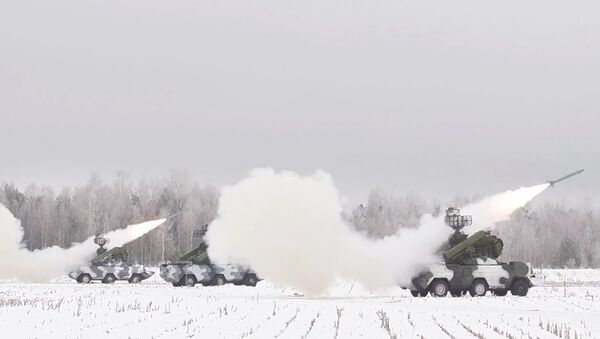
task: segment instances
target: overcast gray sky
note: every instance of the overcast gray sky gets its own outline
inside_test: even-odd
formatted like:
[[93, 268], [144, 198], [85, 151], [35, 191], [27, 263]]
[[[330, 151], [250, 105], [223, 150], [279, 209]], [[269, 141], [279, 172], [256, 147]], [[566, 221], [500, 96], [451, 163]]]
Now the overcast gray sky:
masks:
[[83, 184], [94, 170], [108, 177], [121, 169], [137, 177], [166, 176], [172, 168], [187, 167], [197, 181], [219, 185], [239, 180], [253, 167], [268, 166], [307, 173], [319, 167], [332, 173], [340, 190], [354, 200], [363, 199], [370, 188], [378, 186], [398, 192], [412, 191], [425, 195], [450, 196], [457, 192], [487, 193], [538, 183], [583, 167], [588, 172], [553, 192], [555, 196], [600, 197], [600, 3], [596, 1], [503, 1], [273, 0], [239, 1], [93, 0], [14, 1], [0, 0], [0, 181], [12, 181], [22, 187], [33, 181], [57, 186]]

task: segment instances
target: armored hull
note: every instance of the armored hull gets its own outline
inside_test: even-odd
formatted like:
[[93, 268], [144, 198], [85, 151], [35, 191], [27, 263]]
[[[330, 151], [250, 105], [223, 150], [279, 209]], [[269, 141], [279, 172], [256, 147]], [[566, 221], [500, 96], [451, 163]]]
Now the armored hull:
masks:
[[413, 296], [424, 296], [429, 293], [434, 296], [442, 297], [450, 293], [454, 296], [460, 296], [468, 293], [474, 296], [483, 296], [490, 290], [494, 295], [505, 296], [510, 290], [513, 295], [525, 296], [532, 285], [531, 281], [532, 275], [528, 265], [520, 262], [499, 263], [492, 259], [482, 260], [478, 258], [477, 263], [469, 265], [455, 264], [443, 264], [432, 265], [425, 271], [412, 279], [412, 283], [410, 287]]
[[132, 265], [125, 263], [117, 263], [113, 264], [96, 264], [80, 266], [78, 269], [69, 273], [69, 277], [75, 280], [79, 283], [88, 283], [94, 280], [100, 281], [104, 283], [112, 283], [118, 280], [127, 281], [131, 283], [138, 283], [152, 276], [154, 272], [146, 270], [144, 266], [140, 265]]
[[230, 265], [196, 264], [189, 262], [181, 262], [179, 263], [169, 263], [160, 265], [160, 274], [161, 278], [176, 287], [183, 286], [193, 286], [198, 283], [207, 286], [218, 286], [227, 283], [232, 283], [238, 285], [256, 286], [259, 280], [254, 272], [239, 265]]

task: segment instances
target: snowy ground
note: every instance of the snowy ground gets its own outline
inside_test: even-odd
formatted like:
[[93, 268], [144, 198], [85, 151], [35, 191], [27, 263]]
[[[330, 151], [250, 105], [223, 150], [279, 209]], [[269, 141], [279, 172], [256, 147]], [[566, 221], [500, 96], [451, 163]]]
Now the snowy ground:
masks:
[[334, 288], [330, 297], [320, 298], [304, 297], [289, 289], [276, 288], [263, 281], [256, 288], [232, 286], [216, 287], [174, 288], [153, 277], [141, 285], [130, 285], [126, 283], [78, 285], [66, 279], [47, 284], [0, 283], [0, 338], [61, 338], [66, 337], [157, 338], [214, 337], [235, 338], [344, 338], [353, 337], [376, 338], [520, 338], [599, 338], [600, 332], [600, 270], [543, 270], [540, 275], [545, 277], [544, 285], [532, 289], [526, 298], [512, 297], [413, 298], [408, 292], [399, 288], [385, 291], [370, 292], [350, 283], [340, 284]]

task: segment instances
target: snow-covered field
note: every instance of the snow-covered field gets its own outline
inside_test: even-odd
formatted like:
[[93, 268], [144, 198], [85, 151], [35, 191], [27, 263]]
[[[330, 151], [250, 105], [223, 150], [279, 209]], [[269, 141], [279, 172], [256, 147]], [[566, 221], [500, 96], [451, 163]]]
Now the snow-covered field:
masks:
[[533, 288], [526, 298], [508, 297], [414, 298], [406, 291], [399, 288], [383, 291], [368, 291], [350, 283], [337, 284], [329, 297], [305, 297], [290, 289], [273, 287], [265, 280], [255, 288], [228, 285], [221, 287], [174, 288], [153, 277], [139, 286], [125, 283], [79, 285], [67, 279], [48, 284], [0, 283], [0, 338], [93, 338], [100, 337], [123, 338], [179, 338], [192, 337], [215, 338], [346, 338], [350, 337], [385, 338], [600, 338], [600, 270], [544, 270], [538, 273], [545, 278], [544, 285]]

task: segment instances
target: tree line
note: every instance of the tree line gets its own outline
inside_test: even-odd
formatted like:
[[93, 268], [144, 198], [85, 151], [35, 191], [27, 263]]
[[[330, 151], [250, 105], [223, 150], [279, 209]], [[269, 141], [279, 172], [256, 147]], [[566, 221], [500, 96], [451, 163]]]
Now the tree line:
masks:
[[159, 180], [146, 180], [134, 181], [127, 173], [118, 173], [112, 181], [105, 181], [98, 175], [92, 175], [85, 185], [73, 188], [65, 188], [57, 194], [51, 187], [32, 184], [23, 191], [9, 183], [3, 183], [0, 192], [0, 203], [4, 204], [22, 223], [25, 244], [30, 251], [56, 245], [68, 248], [73, 242], [80, 242], [96, 234], [100, 234], [129, 225], [159, 218], [184, 211], [153, 231], [127, 245], [129, 257], [138, 262], [148, 264], [156, 264], [165, 260], [177, 258], [193, 247], [193, 232], [214, 219], [217, 213], [218, 189], [211, 186], [201, 186], [193, 182], [185, 170], [172, 171], [169, 177]]
[[[162, 217], [184, 211], [157, 229], [127, 245], [130, 258], [140, 263], [155, 265], [163, 261], [176, 259], [195, 245], [194, 231], [211, 222], [217, 215], [219, 190], [211, 185], [203, 186], [192, 181], [190, 175], [184, 170], [175, 170], [166, 178], [155, 180], [135, 180], [125, 173], [119, 173], [109, 181], [105, 180], [98, 175], [92, 175], [86, 184], [56, 192], [50, 187], [33, 184], [22, 190], [10, 183], [2, 183], [0, 190], [0, 200], [23, 224], [25, 245], [31, 250], [54, 246], [68, 247], [75, 242], [80, 242], [95, 234], [103, 233], [128, 225]], [[526, 261], [537, 267], [600, 267], [600, 211], [588, 202], [578, 203], [533, 203], [515, 212], [509, 221], [499, 223], [494, 232], [505, 241], [502, 261]], [[458, 196], [449, 201], [428, 200], [414, 193], [396, 194], [380, 189], [373, 189], [366, 202], [351, 209], [345, 216], [348, 222], [360, 232], [371, 238], [381, 238], [396, 233], [400, 227], [416, 227], [424, 214], [441, 215], [447, 206], [460, 207], [477, 200], [479, 196]]]

